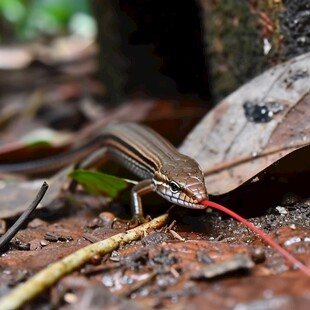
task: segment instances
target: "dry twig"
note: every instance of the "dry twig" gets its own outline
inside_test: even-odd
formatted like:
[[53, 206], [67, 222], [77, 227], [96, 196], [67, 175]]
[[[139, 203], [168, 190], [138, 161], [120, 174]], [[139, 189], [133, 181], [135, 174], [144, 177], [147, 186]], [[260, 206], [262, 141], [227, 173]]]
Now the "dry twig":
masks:
[[156, 229], [164, 225], [168, 218], [168, 214], [166, 213], [151, 221], [128, 231], [124, 233], [120, 233], [116, 235], [83, 248], [75, 252], [61, 260], [52, 264], [39, 272], [25, 283], [21, 284], [10, 292], [9, 294], [0, 299], [0, 309], [5, 310], [17, 309], [23, 306], [27, 302], [28, 302], [53, 285], [61, 278], [84, 265], [88, 261], [96, 254], [103, 255], [116, 249], [123, 244], [129, 243], [142, 237], [144, 237], [146, 231], [152, 229]]
[[14, 224], [0, 239], [0, 253], [2, 250], [10, 241], [16, 234], [29, 217], [39, 204], [44, 196], [48, 188], [48, 183], [44, 182], [40, 190], [34, 200], [30, 205], [22, 214]]

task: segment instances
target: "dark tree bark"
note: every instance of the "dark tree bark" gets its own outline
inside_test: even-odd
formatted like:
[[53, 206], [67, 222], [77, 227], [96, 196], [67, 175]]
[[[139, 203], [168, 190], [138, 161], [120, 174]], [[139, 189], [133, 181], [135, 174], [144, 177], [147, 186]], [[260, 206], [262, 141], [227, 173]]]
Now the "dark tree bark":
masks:
[[190, 0], [151, 0], [147, 1], [133, 0], [121, 0], [117, 1], [107, 0], [93, 0], [92, 5], [99, 27], [98, 41], [100, 49], [99, 55], [100, 65], [100, 75], [107, 88], [107, 96], [113, 103], [129, 95], [133, 96], [143, 94], [155, 97], [175, 97], [187, 95], [203, 98], [209, 97], [209, 88], [206, 63], [205, 59], [201, 19], [201, 9], [196, 1]]
[[261, 0], [234, 0], [199, 0], [204, 12], [204, 23], [206, 47], [206, 55], [211, 65], [211, 77], [213, 88], [213, 94], [216, 101], [221, 99], [246, 82], [272, 66], [293, 57], [310, 51], [310, 0], [275, 0], [271, 1]]

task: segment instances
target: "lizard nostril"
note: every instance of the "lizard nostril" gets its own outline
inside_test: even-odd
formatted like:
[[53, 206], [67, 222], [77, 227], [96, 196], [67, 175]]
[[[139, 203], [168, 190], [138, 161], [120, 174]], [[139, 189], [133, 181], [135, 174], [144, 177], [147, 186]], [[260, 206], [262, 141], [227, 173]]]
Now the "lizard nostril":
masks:
[[191, 198], [194, 202], [197, 202], [198, 200], [197, 196], [194, 194], [193, 194]]

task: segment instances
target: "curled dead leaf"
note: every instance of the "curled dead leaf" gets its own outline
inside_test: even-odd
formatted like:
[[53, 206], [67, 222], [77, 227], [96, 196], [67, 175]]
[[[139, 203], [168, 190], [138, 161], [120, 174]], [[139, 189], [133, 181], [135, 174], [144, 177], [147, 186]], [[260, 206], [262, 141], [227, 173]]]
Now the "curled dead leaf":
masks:
[[205, 174], [206, 183], [210, 194], [219, 195], [229, 192], [256, 176], [261, 171], [293, 151], [310, 144], [310, 54], [305, 54], [273, 68], [267, 71], [240, 88], [221, 102], [209, 113], [205, 117], [186, 139], [182, 145], [179, 151], [196, 159], [200, 164]]

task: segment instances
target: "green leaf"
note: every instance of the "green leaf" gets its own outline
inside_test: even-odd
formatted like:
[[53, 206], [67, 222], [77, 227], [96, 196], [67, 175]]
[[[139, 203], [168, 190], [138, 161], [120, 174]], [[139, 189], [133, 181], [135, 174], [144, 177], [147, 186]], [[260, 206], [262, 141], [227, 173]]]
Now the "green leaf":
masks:
[[80, 169], [71, 172], [69, 175], [71, 177], [77, 182], [83, 186], [86, 191], [92, 194], [97, 195], [106, 195], [112, 198], [116, 198], [119, 192], [123, 190], [128, 187], [129, 183], [136, 183], [133, 181], [124, 179], [110, 175], [95, 171], [91, 171]]

